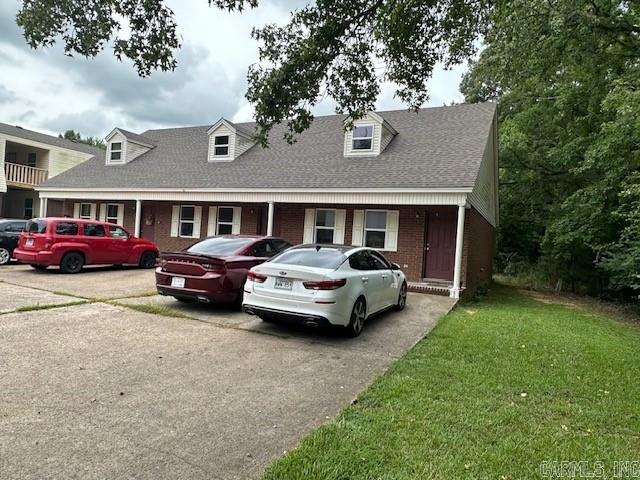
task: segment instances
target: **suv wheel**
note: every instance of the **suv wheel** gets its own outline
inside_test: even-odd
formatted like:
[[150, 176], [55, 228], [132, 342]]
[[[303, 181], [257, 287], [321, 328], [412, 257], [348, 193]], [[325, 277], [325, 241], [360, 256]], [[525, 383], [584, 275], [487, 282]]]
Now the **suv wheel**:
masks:
[[64, 255], [61, 260], [60, 264], [60, 268], [63, 273], [77, 273], [81, 271], [84, 265], [84, 257], [79, 253], [75, 252], [71, 252]]
[[0, 265], [2, 265], [6, 264], [10, 261], [11, 257], [11, 254], [8, 249], [4, 248], [0, 248]]
[[139, 267], [142, 268], [150, 268], [155, 267], [156, 261], [156, 256], [154, 252], [150, 251], [145, 251], [142, 255], [139, 262]]

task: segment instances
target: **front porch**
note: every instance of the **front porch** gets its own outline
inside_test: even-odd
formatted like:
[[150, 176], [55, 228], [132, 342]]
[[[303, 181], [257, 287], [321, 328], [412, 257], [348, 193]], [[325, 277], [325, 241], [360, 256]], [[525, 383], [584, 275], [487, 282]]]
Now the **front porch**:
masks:
[[332, 203], [308, 204], [286, 202], [203, 202], [140, 200], [62, 200], [49, 197], [42, 208], [48, 215], [64, 215], [108, 221], [121, 224], [137, 236], [154, 241], [163, 251], [180, 250], [207, 236], [230, 233], [253, 235], [271, 235], [284, 238], [293, 244], [322, 242], [350, 245], [364, 245], [377, 248], [391, 261], [400, 265], [410, 282], [410, 289], [417, 292], [444, 294], [457, 298], [468, 282], [466, 276], [470, 236], [465, 227], [468, 208], [464, 205], [414, 205], [362, 204], [350, 205]]

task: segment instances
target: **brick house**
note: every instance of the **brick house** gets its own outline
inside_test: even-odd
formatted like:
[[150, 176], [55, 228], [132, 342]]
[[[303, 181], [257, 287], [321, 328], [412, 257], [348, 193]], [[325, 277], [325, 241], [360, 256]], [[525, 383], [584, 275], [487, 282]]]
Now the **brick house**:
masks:
[[223, 118], [211, 126], [150, 130], [138, 135], [116, 127], [106, 138], [106, 152], [45, 182], [38, 188], [46, 214], [101, 219], [122, 224], [136, 235], [155, 241], [162, 251], [180, 249], [206, 236], [229, 233], [266, 234], [284, 237], [294, 244], [317, 242], [371, 246], [380, 249], [390, 260], [402, 265], [413, 287], [445, 292], [457, 298], [463, 289], [471, 290], [491, 278], [495, 230], [498, 219], [498, 178], [496, 105], [487, 103], [403, 111], [372, 112], [345, 132], [343, 115], [317, 117], [311, 127], [292, 146], [283, 141], [283, 127], [274, 128], [268, 149], [253, 143], [251, 123], [235, 124]]

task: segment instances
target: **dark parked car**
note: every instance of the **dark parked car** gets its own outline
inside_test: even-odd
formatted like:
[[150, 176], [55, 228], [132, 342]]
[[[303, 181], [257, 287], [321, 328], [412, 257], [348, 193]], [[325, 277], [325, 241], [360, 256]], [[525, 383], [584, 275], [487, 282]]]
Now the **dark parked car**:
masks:
[[12, 219], [0, 219], [0, 266], [8, 263], [13, 256], [13, 251], [17, 246], [20, 232], [23, 231], [27, 222], [26, 220]]
[[14, 253], [16, 259], [42, 271], [49, 266], [60, 266], [60, 270], [65, 273], [79, 273], [85, 265], [101, 265], [110, 264], [121, 265], [128, 264], [137, 265], [141, 268], [154, 268], [159, 251], [153, 242], [131, 236], [125, 229], [118, 225], [105, 222], [72, 218], [34, 218], [27, 223], [24, 232], [20, 234], [19, 244]]
[[168, 295], [182, 301], [196, 301], [204, 303], [242, 303], [243, 288], [248, 270], [290, 247], [290, 243], [281, 238], [258, 236], [232, 235], [224, 235], [205, 239], [192, 245], [181, 252], [169, 253], [162, 253], [160, 257], [160, 265], [156, 270], [156, 281], [157, 291], [163, 295]]

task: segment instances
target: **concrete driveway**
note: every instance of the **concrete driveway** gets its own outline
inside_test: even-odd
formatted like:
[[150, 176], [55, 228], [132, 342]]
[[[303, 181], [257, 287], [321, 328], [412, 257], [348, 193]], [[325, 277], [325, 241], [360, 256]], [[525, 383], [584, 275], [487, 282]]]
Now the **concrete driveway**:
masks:
[[179, 303], [153, 294], [153, 271], [100, 269], [70, 276], [49, 272], [37, 272], [22, 266], [0, 268], [0, 324], [0, 478], [34, 478], [239, 479], [259, 477], [266, 463], [296, 445], [300, 437], [336, 414], [392, 362], [423, 337], [454, 304], [449, 298], [412, 294], [405, 312], [385, 314], [371, 321], [358, 339], [267, 324], [229, 309]]

